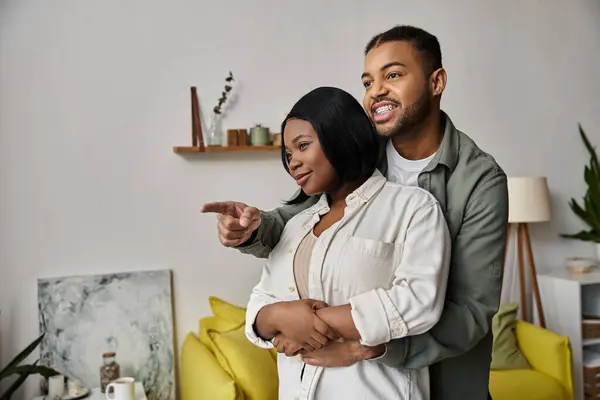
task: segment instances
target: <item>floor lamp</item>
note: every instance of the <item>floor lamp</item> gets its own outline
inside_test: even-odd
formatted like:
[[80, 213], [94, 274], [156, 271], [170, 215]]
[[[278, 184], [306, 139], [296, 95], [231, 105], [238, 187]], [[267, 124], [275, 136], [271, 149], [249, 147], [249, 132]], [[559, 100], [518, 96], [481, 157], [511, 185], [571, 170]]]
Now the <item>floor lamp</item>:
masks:
[[516, 224], [517, 234], [517, 242], [518, 272], [520, 284], [520, 301], [523, 320], [528, 320], [524, 252], [526, 256], [534, 299], [539, 317], [540, 325], [545, 328], [546, 324], [540, 295], [528, 228], [528, 224], [545, 222], [550, 221], [551, 217], [549, 192], [546, 177], [508, 177], [509, 210], [509, 229], [506, 248], [507, 253], [511, 237], [511, 227]]

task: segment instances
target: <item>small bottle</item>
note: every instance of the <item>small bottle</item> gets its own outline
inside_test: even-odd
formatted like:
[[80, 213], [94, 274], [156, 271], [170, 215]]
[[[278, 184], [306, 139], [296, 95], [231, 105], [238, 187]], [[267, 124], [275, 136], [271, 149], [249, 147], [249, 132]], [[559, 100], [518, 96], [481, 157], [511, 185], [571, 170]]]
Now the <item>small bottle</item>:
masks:
[[117, 353], [113, 352], [107, 352], [102, 355], [103, 359], [103, 364], [100, 368], [100, 384], [101, 392], [104, 393], [107, 385], [120, 377], [120, 367], [115, 358]]

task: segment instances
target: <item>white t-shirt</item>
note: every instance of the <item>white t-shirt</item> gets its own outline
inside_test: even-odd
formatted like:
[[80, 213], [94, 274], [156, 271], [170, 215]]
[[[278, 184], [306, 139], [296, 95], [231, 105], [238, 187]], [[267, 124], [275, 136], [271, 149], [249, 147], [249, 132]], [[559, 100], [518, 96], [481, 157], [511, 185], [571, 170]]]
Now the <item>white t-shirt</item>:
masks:
[[409, 160], [401, 156], [394, 147], [392, 141], [389, 140], [386, 149], [388, 166], [387, 179], [392, 182], [410, 186], [418, 186], [417, 178], [419, 174], [429, 163], [435, 155], [435, 153], [426, 158], [418, 160]]

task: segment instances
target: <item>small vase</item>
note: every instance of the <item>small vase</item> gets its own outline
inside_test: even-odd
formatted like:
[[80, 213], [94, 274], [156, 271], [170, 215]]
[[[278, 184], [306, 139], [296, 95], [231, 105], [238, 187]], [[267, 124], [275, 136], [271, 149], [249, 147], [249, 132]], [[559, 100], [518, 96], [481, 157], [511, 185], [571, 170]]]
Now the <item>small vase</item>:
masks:
[[223, 146], [223, 135], [220, 129], [220, 119], [217, 115], [213, 115], [213, 117], [209, 129], [207, 133], [207, 146]]

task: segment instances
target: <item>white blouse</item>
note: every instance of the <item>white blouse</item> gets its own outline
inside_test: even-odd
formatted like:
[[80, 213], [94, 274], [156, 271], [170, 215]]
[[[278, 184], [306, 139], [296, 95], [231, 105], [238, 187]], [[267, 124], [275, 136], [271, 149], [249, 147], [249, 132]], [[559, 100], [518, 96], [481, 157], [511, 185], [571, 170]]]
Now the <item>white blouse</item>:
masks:
[[[364, 184], [347, 197], [343, 218], [320, 235], [313, 249], [308, 276], [309, 298], [321, 300], [332, 306], [351, 304], [351, 315], [364, 345], [374, 346], [407, 336], [426, 332], [438, 321], [443, 308], [450, 258], [451, 241], [443, 213], [435, 198], [424, 189], [387, 182], [381, 172], [377, 171]], [[288, 357], [280, 353], [278, 357], [279, 400], [304, 399], [328, 400], [333, 399], [395, 399], [425, 400], [429, 398], [429, 381], [428, 370], [393, 369], [373, 360], [362, 361], [345, 368], [325, 368], [306, 365], [302, 375], [303, 363], [299, 357]], [[293, 263], [295, 252], [304, 237], [329, 210], [327, 199], [324, 194], [318, 203], [298, 214], [287, 223], [278, 244], [272, 251], [263, 269], [261, 280], [253, 290], [247, 307], [246, 324], [246, 335], [251, 342], [263, 348], [273, 348], [272, 343], [259, 338], [253, 328], [257, 315], [262, 307], [276, 302], [299, 300], [294, 278]]]

